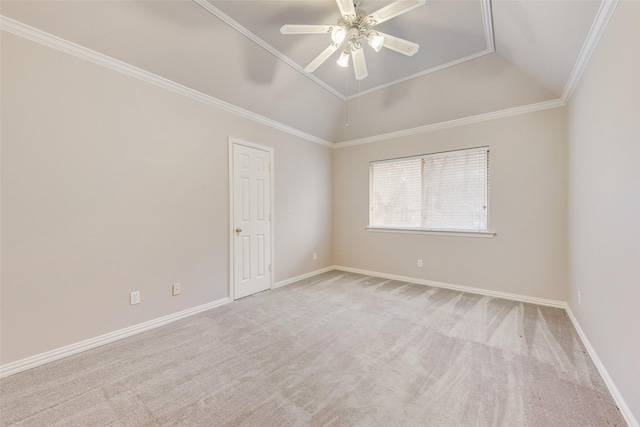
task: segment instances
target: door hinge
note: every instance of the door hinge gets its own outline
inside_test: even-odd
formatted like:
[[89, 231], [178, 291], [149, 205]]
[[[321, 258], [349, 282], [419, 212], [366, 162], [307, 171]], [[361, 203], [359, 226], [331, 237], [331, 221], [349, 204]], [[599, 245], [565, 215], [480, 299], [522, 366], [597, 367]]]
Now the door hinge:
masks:
[[273, 271], [272, 270], [272, 266], [270, 263], [269, 268], [269, 272]]

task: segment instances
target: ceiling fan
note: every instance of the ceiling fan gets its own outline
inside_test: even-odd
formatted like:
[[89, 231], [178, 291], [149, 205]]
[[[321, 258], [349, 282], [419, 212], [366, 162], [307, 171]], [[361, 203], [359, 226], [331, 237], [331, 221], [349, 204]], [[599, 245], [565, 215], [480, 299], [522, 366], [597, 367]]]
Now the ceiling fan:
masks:
[[363, 41], [366, 41], [377, 53], [384, 47], [411, 57], [419, 50], [419, 44], [373, 30], [372, 27], [398, 16], [425, 4], [425, 0], [398, 0], [370, 14], [359, 8], [360, 0], [336, 0], [341, 14], [336, 25], [285, 25], [279, 30], [283, 34], [330, 34], [333, 43], [322, 52], [305, 68], [305, 72], [313, 72], [336, 51], [346, 44], [346, 48], [341, 54], [337, 62], [340, 66], [347, 67], [351, 55], [356, 80], [361, 80], [367, 77], [368, 73], [363, 48]]

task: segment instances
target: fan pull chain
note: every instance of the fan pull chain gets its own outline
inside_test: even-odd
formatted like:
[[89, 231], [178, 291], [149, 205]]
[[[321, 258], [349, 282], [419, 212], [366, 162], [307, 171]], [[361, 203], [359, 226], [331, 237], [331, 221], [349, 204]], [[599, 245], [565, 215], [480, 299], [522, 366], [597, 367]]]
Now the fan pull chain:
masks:
[[360, 96], [361, 90], [361, 80], [358, 80], [358, 110], [357, 117], [359, 121], [362, 116], [361, 109], [361, 94]]
[[346, 106], [346, 122], [345, 126], [348, 127], [349, 125], [349, 89], [349, 84], [348, 86], [349, 78], [349, 68], [345, 68], [345, 72], [346, 90], [346, 97], [347, 99], [345, 100]]

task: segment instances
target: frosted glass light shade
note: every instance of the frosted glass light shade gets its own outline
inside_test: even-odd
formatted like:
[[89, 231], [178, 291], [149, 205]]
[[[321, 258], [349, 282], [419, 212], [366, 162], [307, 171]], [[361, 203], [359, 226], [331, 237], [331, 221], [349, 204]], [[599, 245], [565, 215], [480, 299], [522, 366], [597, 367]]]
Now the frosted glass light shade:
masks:
[[337, 44], [339, 44], [343, 42], [346, 36], [346, 30], [341, 27], [337, 26], [332, 29], [331, 34], [332, 41]]
[[377, 52], [379, 52], [383, 46], [384, 42], [384, 36], [377, 34], [368, 37], [368, 44]]
[[337, 59], [337, 64], [341, 67], [348, 67], [350, 54], [348, 50], [344, 50], [341, 54], [338, 60]]

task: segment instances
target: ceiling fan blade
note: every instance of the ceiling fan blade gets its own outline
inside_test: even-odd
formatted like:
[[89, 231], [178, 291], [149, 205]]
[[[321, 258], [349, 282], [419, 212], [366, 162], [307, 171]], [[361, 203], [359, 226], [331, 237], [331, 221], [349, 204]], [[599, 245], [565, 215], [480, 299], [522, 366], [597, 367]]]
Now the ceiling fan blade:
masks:
[[373, 19], [375, 25], [386, 21], [407, 12], [425, 4], [426, 0], [396, 0], [396, 1], [368, 15], [369, 18]]
[[309, 64], [304, 70], [307, 72], [313, 72], [337, 50], [341, 45], [334, 43], [328, 47]]
[[352, 49], [351, 53], [354, 70], [356, 80], [362, 80], [366, 78], [368, 74], [364, 52], [364, 51], [361, 47], [356, 49]]
[[283, 25], [279, 31], [283, 34], [320, 34], [329, 33], [333, 27], [329, 25]]
[[416, 54], [419, 49], [419, 44], [387, 34], [378, 32], [378, 34], [384, 37], [384, 41], [382, 46], [386, 48], [408, 56], [412, 56]]
[[354, 15], [355, 17], [355, 7], [353, 1], [354, 0], [336, 0], [338, 6], [340, 10], [342, 16], [347, 15]]

